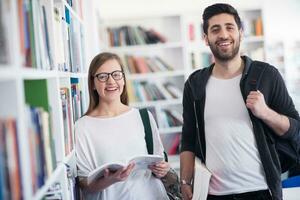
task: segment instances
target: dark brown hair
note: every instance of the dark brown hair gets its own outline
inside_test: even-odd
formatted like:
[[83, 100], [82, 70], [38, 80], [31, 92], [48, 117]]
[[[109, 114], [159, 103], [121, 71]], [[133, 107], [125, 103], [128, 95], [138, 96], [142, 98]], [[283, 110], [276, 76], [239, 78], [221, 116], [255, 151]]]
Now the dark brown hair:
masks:
[[203, 22], [203, 30], [206, 35], [207, 35], [208, 31], [208, 25], [209, 27], [208, 20], [211, 18], [216, 15], [224, 13], [232, 15], [234, 18], [239, 30], [242, 28], [242, 23], [239, 15], [236, 9], [230, 5], [229, 4], [221, 3], [217, 3], [205, 8], [205, 9], [202, 16]]
[[[87, 115], [91, 113], [97, 106], [99, 104], [100, 98], [97, 92], [94, 88], [94, 76], [97, 71], [106, 61], [111, 60], [115, 60], [120, 64], [121, 68], [121, 69], [124, 73], [124, 67], [121, 60], [119, 56], [113, 53], [105, 52], [101, 53], [94, 57], [90, 64], [88, 74], [88, 79], [89, 99], [89, 104], [87, 112], [83, 115]], [[126, 105], [128, 105], [128, 95], [126, 87], [126, 77], [124, 74], [124, 86], [123, 91], [121, 95], [121, 102]]]

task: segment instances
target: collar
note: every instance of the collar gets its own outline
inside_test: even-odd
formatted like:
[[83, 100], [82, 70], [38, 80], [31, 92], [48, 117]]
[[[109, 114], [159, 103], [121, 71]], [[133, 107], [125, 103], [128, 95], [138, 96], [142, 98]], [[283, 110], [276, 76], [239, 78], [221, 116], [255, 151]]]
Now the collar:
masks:
[[[244, 63], [244, 67], [242, 75], [242, 78], [240, 79], [244, 79], [247, 75], [249, 71], [251, 63], [252, 63], [252, 59], [247, 56], [241, 56], [242, 59]], [[213, 68], [215, 64], [216, 63], [214, 63], [210, 65], [209, 70], [210, 75], [211, 75]]]

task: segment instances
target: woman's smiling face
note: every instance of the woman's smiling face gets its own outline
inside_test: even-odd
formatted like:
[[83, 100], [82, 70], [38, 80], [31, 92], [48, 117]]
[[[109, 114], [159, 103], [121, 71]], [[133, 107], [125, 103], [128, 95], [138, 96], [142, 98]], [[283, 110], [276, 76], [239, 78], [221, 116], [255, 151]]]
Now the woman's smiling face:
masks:
[[[125, 83], [123, 78], [124, 74], [123, 73], [120, 65], [117, 60], [113, 59], [110, 60], [107, 60], [105, 63], [100, 66], [94, 75], [98, 75], [101, 73], [110, 73], [118, 71], [116, 76], [115, 75], [113, 79], [113, 75], [111, 74], [108, 75], [108, 79], [105, 81], [100, 81], [96, 76], [94, 79], [94, 83], [95, 89], [96, 89], [100, 99], [100, 101], [109, 102], [120, 100], [120, 97], [123, 91]], [[121, 79], [118, 78], [121, 78], [117, 76], [120, 75], [118, 72], [122, 72]], [[115, 79], [120, 79], [119, 80], [115, 80]]]

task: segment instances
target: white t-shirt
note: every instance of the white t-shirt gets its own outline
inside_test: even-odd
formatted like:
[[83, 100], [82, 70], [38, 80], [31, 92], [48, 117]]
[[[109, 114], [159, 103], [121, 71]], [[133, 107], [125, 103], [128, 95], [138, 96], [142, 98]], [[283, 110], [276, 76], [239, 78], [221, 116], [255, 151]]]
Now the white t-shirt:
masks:
[[207, 166], [213, 173], [210, 183], [209, 194], [218, 195], [222, 195], [247, 192], [251, 191], [267, 189], [268, 188], [254, 136], [252, 124], [244, 101], [241, 92], [239, 84], [242, 75], [229, 79], [217, 79], [211, 75], [206, 88], [206, 98], [204, 118], [205, 122], [206, 156], [206, 162]]
[[[142, 121], [138, 110], [134, 108], [130, 108], [132, 109], [118, 116], [109, 118], [101, 118], [86, 116], [83, 117], [78, 120], [75, 125], [76, 143], [76, 154], [77, 160], [78, 176], [85, 177], [94, 169], [108, 162], [119, 162], [124, 163], [131, 158], [135, 156], [148, 154], [146, 146], [144, 129]], [[150, 170], [134, 170], [126, 181], [113, 184], [101, 192], [84, 194], [84, 199], [91, 200], [141, 200], [139, 199], [152, 200], [156, 199], [163, 200], [168, 199], [165, 189], [161, 181], [153, 176]], [[148, 111], [153, 134], [154, 154], [163, 155], [163, 148], [155, 121], [150, 112]]]

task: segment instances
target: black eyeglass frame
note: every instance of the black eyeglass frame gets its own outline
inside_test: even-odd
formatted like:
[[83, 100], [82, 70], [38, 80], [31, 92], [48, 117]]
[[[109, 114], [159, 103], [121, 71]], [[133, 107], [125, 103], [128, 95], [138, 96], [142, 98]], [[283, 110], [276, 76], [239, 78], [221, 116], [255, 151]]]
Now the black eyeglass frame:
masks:
[[[117, 81], [123, 79], [125, 75], [123, 71], [119, 70], [116, 70], [110, 73], [104, 72], [102, 72], [97, 74], [92, 77], [97, 78], [98, 81], [103, 82], [107, 82], [108, 78], [109, 80], [109, 76], [110, 76], [115, 80]], [[117, 79], [119, 78], [116, 79], [113, 74], [117, 72], [122, 74], [121, 78]], [[100, 80], [99, 77], [99, 75], [107, 75], [107, 77], [105, 81], [104, 80]]]

